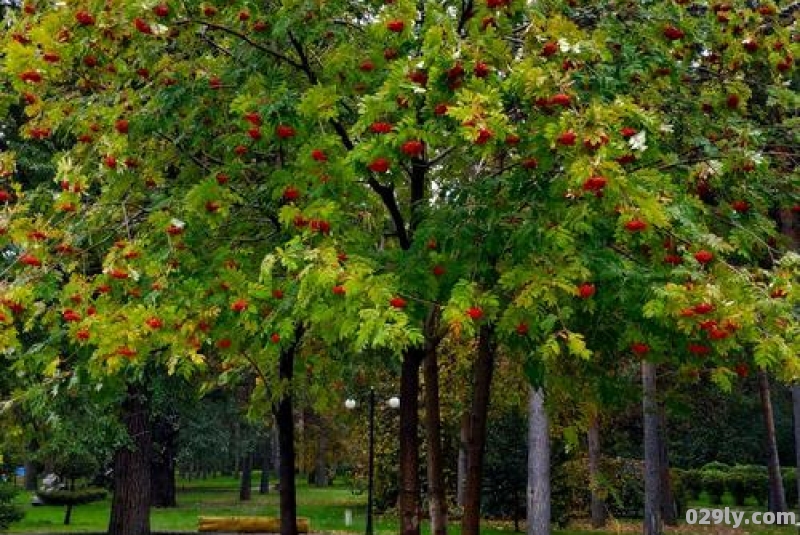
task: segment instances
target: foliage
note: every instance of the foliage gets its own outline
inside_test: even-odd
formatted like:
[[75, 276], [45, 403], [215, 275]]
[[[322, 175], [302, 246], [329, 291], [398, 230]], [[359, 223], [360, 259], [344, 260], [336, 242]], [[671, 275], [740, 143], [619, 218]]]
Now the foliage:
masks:
[[525, 518], [527, 475], [527, 446], [526, 439], [527, 419], [518, 408], [502, 412], [490, 420], [488, 434], [492, 438], [487, 444], [482, 492], [482, 513], [490, 518], [513, 519]]
[[0, 482], [0, 531], [4, 531], [13, 523], [22, 519], [24, 515], [22, 509], [12, 503], [13, 499], [16, 495], [18, 491], [9, 484]]
[[63, 506], [78, 505], [83, 505], [106, 499], [108, 493], [105, 489], [87, 488], [73, 490], [57, 490], [45, 492], [37, 492], [37, 496], [43, 501], [45, 505]]

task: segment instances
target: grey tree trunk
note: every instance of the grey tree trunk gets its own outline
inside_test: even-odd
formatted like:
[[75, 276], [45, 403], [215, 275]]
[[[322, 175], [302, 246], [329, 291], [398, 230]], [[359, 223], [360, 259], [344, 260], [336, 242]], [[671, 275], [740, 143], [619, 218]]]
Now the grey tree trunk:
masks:
[[272, 466], [278, 480], [275, 487], [279, 489], [280, 484], [279, 479], [281, 458], [280, 451], [280, 441], [279, 441], [277, 429], [276, 429], [271, 433], [272, 443], [272, 453], [273, 455]]
[[663, 529], [660, 510], [661, 506], [660, 449], [658, 406], [656, 376], [656, 365], [650, 362], [642, 361], [643, 406], [645, 473], [645, 504], [643, 528], [644, 535], [661, 535]]
[[427, 444], [427, 455], [428, 497], [432, 535], [447, 535], [447, 506], [443, 472], [444, 462], [442, 446], [439, 384], [439, 374], [436, 342], [430, 339], [426, 344], [426, 355], [423, 363], [425, 402], [425, 428]]
[[462, 415], [461, 419], [459, 439], [459, 446], [457, 466], [457, 483], [456, 496], [457, 504], [462, 508], [464, 504], [464, 491], [466, 479], [467, 461], [466, 446], [469, 435], [469, 411], [465, 410]]
[[528, 458], [527, 465], [528, 469], [527, 486], [527, 535], [551, 535], [551, 499], [550, 476], [550, 449], [549, 422], [545, 407], [545, 394], [543, 388], [531, 388], [529, 393], [528, 420]]
[[589, 472], [591, 491], [591, 500], [590, 507], [592, 528], [597, 529], [604, 527], [606, 524], [606, 515], [605, 502], [598, 492], [598, 488], [600, 477], [600, 461], [601, 455], [599, 414], [595, 413], [590, 417], [587, 435], [588, 447], [588, 456]]
[[765, 370], [759, 370], [759, 390], [766, 432], [765, 438], [768, 455], [769, 493], [769, 509], [773, 512], [783, 512], [787, 510], [785, 495], [780, 469], [780, 463], [778, 453], [773, 411], [771, 402], [769, 381]]
[[318, 487], [327, 487], [329, 483], [328, 480], [327, 455], [328, 445], [328, 433], [325, 427], [325, 423], [323, 417], [318, 417], [318, 432], [317, 449], [315, 459], [315, 465], [314, 484]]

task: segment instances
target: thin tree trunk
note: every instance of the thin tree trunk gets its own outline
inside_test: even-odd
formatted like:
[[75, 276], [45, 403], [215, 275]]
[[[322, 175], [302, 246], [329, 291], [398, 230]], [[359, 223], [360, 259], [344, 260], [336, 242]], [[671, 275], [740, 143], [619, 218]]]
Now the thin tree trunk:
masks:
[[527, 515], [527, 535], [550, 535], [551, 531], [550, 447], [549, 422], [545, 406], [545, 392], [542, 386], [537, 388], [531, 387], [529, 394], [528, 421], [528, 448]]
[[656, 374], [656, 365], [650, 362], [642, 361], [644, 439], [645, 503], [643, 531], [644, 535], [661, 535], [663, 529], [660, 511], [661, 501], [661, 486], [659, 464], [660, 453], [659, 438], [659, 425]]
[[241, 468], [241, 473], [239, 495], [240, 501], [250, 501], [252, 497], [252, 454], [246, 451], [240, 464]]
[[404, 354], [401, 369], [399, 443], [399, 491], [398, 510], [400, 517], [400, 529], [401, 535], [420, 535], [419, 510], [419, 440], [418, 436], [419, 418], [419, 393], [420, 389], [419, 374], [419, 369], [424, 357], [424, 350], [420, 348], [411, 348]]
[[108, 533], [110, 535], [150, 535], [149, 509], [150, 505], [150, 465], [152, 442], [149, 423], [147, 403], [143, 388], [130, 385], [125, 399], [122, 404], [122, 421], [132, 444], [120, 448], [115, 452], [114, 465], [114, 489]]
[[264, 438], [262, 448], [262, 454], [261, 473], [259, 490], [259, 494], [269, 494], [269, 480], [270, 458], [270, 441], [271, 433]]
[[588, 459], [591, 496], [590, 510], [591, 514], [591, 524], [594, 529], [603, 528], [606, 524], [606, 517], [605, 502], [598, 492], [598, 488], [600, 480], [600, 463], [601, 455], [600, 432], [600, 425], [599, 416], [596, 411], [590, 417], [587, 435], [588, 449]]
[[780, 471], [780, 463], [778, 453], [773, 411], [770, 396], [770, 389], [768, 377], [764, 370], [759, 370], [759, 390], [766, 433], [765, 437], [768, 454], [769, 492], [769, 509], [773, 512], [783, 512], [787, 510], [786, 502], [783, 484]]
[[325, 425], [324, 418], [318, 417], [318, 432], [317, 449], [315, 459], [315, 486], [320, 487], [327, 487], [329, 483], [328, 480], [327, 456], [328, 444], [328, 434]]
[[480, 535], [480, 515], [483, 459], [485, 447], [487, 420], [494, 365], [495, 350], [493, 338], [494, 334], [493, 329], [489, 326], [482, 326], [479, 334], [477, 356], [473, 371], [474, 383], [470, 414], [469, 437], [467, 448], [467, 468], [464, 498], [464, 513], [462, 519], [461, 535]]
[[273, 456], [272, 459], [273, 469], [275, 473], [278, 480], [277, 484], [277, 488], [279, 491], [280, 487], [281, 459], [279, 434], [276, 422], [276, 426], [271, 435], [272, 441], [272, 452]]
[[27, 455], [24, 466], [25, 467], [24, 488], [25, 490], [34, 492], [38, 490], [38, 468], [36, 464], [33, 460], [34, 456], [39, 449], [38, 440], [34, 439], [29, 442], [26, 454]]
[[467, 462], [466, 446], [469, 439], [469, 432], [470, 412], [466, 410], [462, 413], [459, 436], [459, 445], [457, 471], [457, 504], [462, 508], [464, 504], [464, 489], [466, 480]]
[[63, 523], [64, 526], [70, 525], [71, 521], [72, 512], [73, 508], [73, 504], [70, 504], [66, 506], [66, 508], [65, 515]]
[[303, 332], [298, 328], [293, 345], [281, 353], [279, 361], [279, 379], [288, 383], [287, 388], [274, 410], [278, 428], [280, 457], [280, 505], [281, 535], [297, 535], [297, 527], [296, 523], [297, 511], [295, 479], [295, 458], [293, 400], [291, 384], [293, 376], [295, 354]]
[[442, 449], [439, 378], [437, 343], [432, 337], [426, 341], [426, 354], [423, 366], [425, 385], [425, 426], [427, 445], [427, 463], [429, 511], [431, 523], [431, 532], [435, 535], [447, 535], [447, 507], [443, 473], [444, 465]]
[[664, 404], [660, 402], [659, 407], [659, 461], [661, 492], [661, 513], [664, 524], [670, 526], [676, 526], [678, 522], [678, 513], [672, 490], [672, 484], [670, 472], [666, 413]]
[[151, 476], [151, 506], [162, 508], [172, 508], [177, 507], [176, 472], [176, 460], [178, 451], [178, 429], [171, 417], [166, 415], [160, 415], [155, 418], [152, 426], [153, 438], [153, 453], [150, 464]]

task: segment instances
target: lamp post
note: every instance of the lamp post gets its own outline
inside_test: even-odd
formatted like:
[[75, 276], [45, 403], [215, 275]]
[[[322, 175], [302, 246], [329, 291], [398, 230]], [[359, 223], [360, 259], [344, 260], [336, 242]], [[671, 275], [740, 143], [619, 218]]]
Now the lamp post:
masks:
[[[373, 387], [370, 387], [368, 398], [368, 485], [367, 508], [365, 535], [374, 535], [373, 518], [374, 484], [374, 460], [375, 446], [374, 442], [375, 428], [375, 392]], [[400, 402], [398, 397], [394, 396], [387, 400], [387, 406], [394, 409], [399, 408]], [[350, 398], [345, 401], [345, 407], [351, 410], [355, 408], [357, 404], [354, 399]]]

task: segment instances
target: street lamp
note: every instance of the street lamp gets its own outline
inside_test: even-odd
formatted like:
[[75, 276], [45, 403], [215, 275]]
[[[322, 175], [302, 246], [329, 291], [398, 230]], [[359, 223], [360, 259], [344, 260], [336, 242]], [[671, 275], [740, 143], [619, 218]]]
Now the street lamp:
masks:
[[[368, 491], [367, 502], [366, 535], [374, 535], [373, 520], [374, 480], [374, 453], [375, 447], [374, 443], [375, 425], [374, 421], [375, 411], [375, 393], [374, 388], [370, 387], [368, 399], [369, 426], [368, 455]], [[400, 407], [400, 401], [398, 397], [394, 396], [387, 400], [386, 404], [389, 408], [396, 409]], [[348, 410], [352, 410], [356, 408], [357, 404], [356, 400], [352, 398], [348, 398], [345, 402], [345, 406]]]

